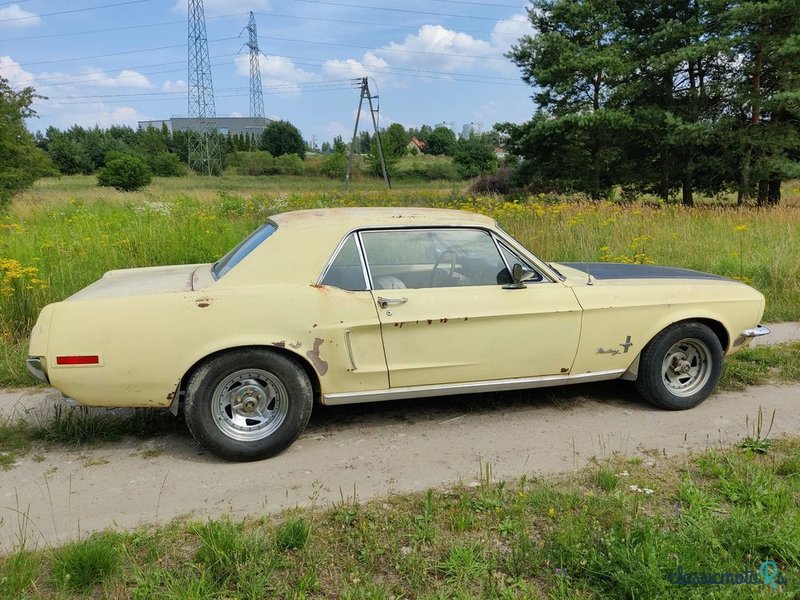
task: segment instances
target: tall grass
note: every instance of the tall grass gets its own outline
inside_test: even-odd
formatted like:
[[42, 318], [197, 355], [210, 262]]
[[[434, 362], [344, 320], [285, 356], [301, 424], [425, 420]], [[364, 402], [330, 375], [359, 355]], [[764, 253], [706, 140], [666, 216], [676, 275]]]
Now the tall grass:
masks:
[[468, 210], [492, 216], [513, 235], [545, 260], [577, 260], [639, 262], [681, 266], [738, 278], [759, 288], [767, 297], [766, 320], [800, 319], [800, 212], [794, 188], [790, 188], [791, 205], [770, 209], [709, 206], [688, 209], [674, 205], [660, 205], [572, 202], [565, 197], [533, 196], [510, 202], [491, 196], [474, 196], [447, 189], [363, 190], [345, 194], [319, 179], [320, 191], [287, 192], [240, 187], [272, 179], [239, 178], [214, 180], [219, 189], [209, 191], [207, 178], [188, 178], [180, 183], [186, 191], [178, 191], [175, 181], [163, 180], [146, 191], [129, 196], [91, 187], [91, 178], [80, 177], [44, 181], [14, 204], [10, 213], [0, 219], [0, 332], [3, 362], [14, 363], [7, 371], [21, 368], [24, 341], [39, 311], [46, 303], [61, 300], [100, 277], [107, 270], [131, 267], [214, 261], [270, 215], [287, 210], [333, 206], [433, 206]]

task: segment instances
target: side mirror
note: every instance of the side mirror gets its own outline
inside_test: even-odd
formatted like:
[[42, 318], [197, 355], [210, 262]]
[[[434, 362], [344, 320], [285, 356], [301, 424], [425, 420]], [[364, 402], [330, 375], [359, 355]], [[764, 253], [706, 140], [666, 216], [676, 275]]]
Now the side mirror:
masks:
[[503, 289], [523, 289], [527, 287], [522, 282], [524, 270], [520, 263], [515, 263], [511, 270], [512, 282], [502, 286]]

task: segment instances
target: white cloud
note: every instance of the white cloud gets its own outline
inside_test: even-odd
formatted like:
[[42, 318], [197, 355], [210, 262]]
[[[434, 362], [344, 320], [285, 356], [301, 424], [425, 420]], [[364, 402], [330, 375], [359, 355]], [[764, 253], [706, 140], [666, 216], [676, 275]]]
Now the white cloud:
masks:
[[241, 112], [237, 111], [233, 111], [228, 115], [231, 117], [242, 117], [243, 115]]
[[107, 128], [113, 125], [128, 125], [135, 128], [138, 121], [152, 120], [150, 117], [129, 106], [114, 107], [101, 103], [90, 103], [79, 106], [55, 106], [51, 108], [64, 110], [54, 119], [56, 125], [65, 128], [75, 124], [87, 127], [92, 127], [96, 125], [102, 128]]
[[20, 8], [18, 4], [12, 4], [5, 7], [0, 8], [0, 27], [18, 27], [22, 28], [36, 26], [41, 23], [41, 18], [35, 13]]
[[389, 60], [394, 64], [398, 64], [432, 70], [457, 71], [473, 67], [477, 59], [497, 56], [497, 51], [489, 42], [477, 39], [468, 34], [452, 30], [439, 25], [423, 25], [415, 35], [408, 35], [402, 43], [393, 42], [375, 51], [379, 55]]
[[135, 88], [146, 89], [154, 87], [153, 85], [145, 75], [134, 70], [126, 69], [121, 70], [117, 75], [111, 75], [99, 69], [91, 67], [87, 67], [84, 72], [76, 77], [85, 82], [81, 85], [118, 88]]
[[12, 87], [19, 88], [33, 86], [35, 77], [33, 73], [26, 71], [15, 61], [9, 56], [0, 56], [0, 74], [7, 79]]
[[[265, 92], [295, 93], [300, 91], [299, 84], [319, 79], [316, 74], [298, 68], [291, 59], [282, 56], [268, 55], [261, 58], [259, 62], [262, 84], [266, 88]], [[249, 55], [241, 55], [235, 58], [236, 74], [249, 77]]]
[[499, 101], [491, 100], [481, 105], [476, 109], [472, 111], [473, 116], [477, 119], [481, 120], [489, 117], [498, 113], [500, 106]]
[[330, 121], [327, 125], [325, 129], [326, 133], [332, 138], [338, 136], [342, 136], [343, 139], [347, 139], [348, 137], [352, 136], [352, 128], [349, 128], [341, 123], [334, 121]]
[[340, 77], [355, 77], [374, 76], [374, 73], [379, 72], [389, 67], [388, 63], [383, 59], [370, 52], [366, 52], [361, 61], [353, 59], [341, 60], [329, 60], [324, 63], [322, 68], [328, 75]]
[[[249, 11], [264, 11], [269, 10], [270, 4], [268, 0], [204, 0], [204, 12], [206, 16], [216, 16], [225, 14], [242, 13]], [[188, 4], [186, 0], [177, 0], [172, 9], [186, 14], [188, 10], [187, 8]]]
[[182, 80], [171, 81], [173, 80], [166, 80], [162, 85], [162, 91], [167, 92], [183, 92], [187, 91], [187, 83]]
[[491, 35], [491, 40], [493, 45], [502, 52], [507, 52], [522, 36], [534, 34], [534, 30], [526, 14], [516, 14], [507, 19], [498, 21], [493, 28]]

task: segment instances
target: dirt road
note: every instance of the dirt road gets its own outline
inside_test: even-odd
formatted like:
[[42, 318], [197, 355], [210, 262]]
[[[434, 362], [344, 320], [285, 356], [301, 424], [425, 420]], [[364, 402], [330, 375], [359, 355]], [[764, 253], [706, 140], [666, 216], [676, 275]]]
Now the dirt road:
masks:
[[[392, 492], [420, 490], [460, 480], [470, 482], [478, 479], [481, 463], [491, 463], [495, 478], [581, 469], [593, 456], [602, 457], [617, 451], [654, 460], [652, 450], [666, 456], [733, 442], [748, 434], [746, 423], [762, 408], [767, 419], [776, 411], [774, 435], [800, 432], [800, 385], [752, 388], [742, 393], [719, 393], [694, 410], [676, 413], [658, 410], [639, 402], [630, 383], [618, 382], [552, 390], [432, 399], [317, 409], [304, 435], [287, 452], [270, 460], [245, 464], [225, 463], [199, 451], [187, 431], [142, 441], [129, 441], [67, 451], [31, 452], [9, 471], [0, 471], [0, 547], [6, 550], [24, 537], [28, 544], [57, 544], [106, 527], [130, 528], [144, 523], [163, 522], [187, 513], [200, 517], [229, 513], [240, 516], [316, 502], [322, 504], [356, 495], [360, 499], [380, 497]], [[0, 393], [0, 405], [4, 413], [53, 402], [52, 391]]]

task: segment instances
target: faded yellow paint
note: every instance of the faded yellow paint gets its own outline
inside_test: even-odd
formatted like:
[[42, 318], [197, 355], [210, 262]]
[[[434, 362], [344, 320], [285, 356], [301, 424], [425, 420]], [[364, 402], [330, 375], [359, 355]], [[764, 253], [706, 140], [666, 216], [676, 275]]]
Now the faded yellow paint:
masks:
[[[236, 347], [265, 346], [291, 353], [316, 372], [323, 394], [347, 394], [413, 386], [626, 370], [651, 338], [669, 324], [682, 319], [705, 318], [720, 322], [733, 341], [742, 330], [757, 324], [764, 309], [763, 295], [741, 283], [719, 280], [646, 280], [596, 281], [589, 287], [584, 274], [564, 267], [568, 280], [562, 283], [549, 268], [510, 239], [508, 244], [527, 256], [551, 281], [530, 284], [526, 289], [510, 290], [494, 286], [349, 292], [317, 283], [335, 248], [348, 232], [360, 228], [470, 225], [489, 229], [506, 238], [489, 218], [464, 212], [429, 209], [384, 208], [298, 211], [272, 217], [278, 229], [225, 276], [215, 282], [210, 264], [115, 271], [65, 301], [44, 308], [32, 332], [29, 355], [42, 357], [52, 385], [81, 403], [100, 406], [170, 406], [177, 384], [197, 362], [215, 353]], [[100, 354], [102, 366], [56, 367], [55, 356]], [[379, 309], [374, 295], [406, 297], [406, 304]]]

